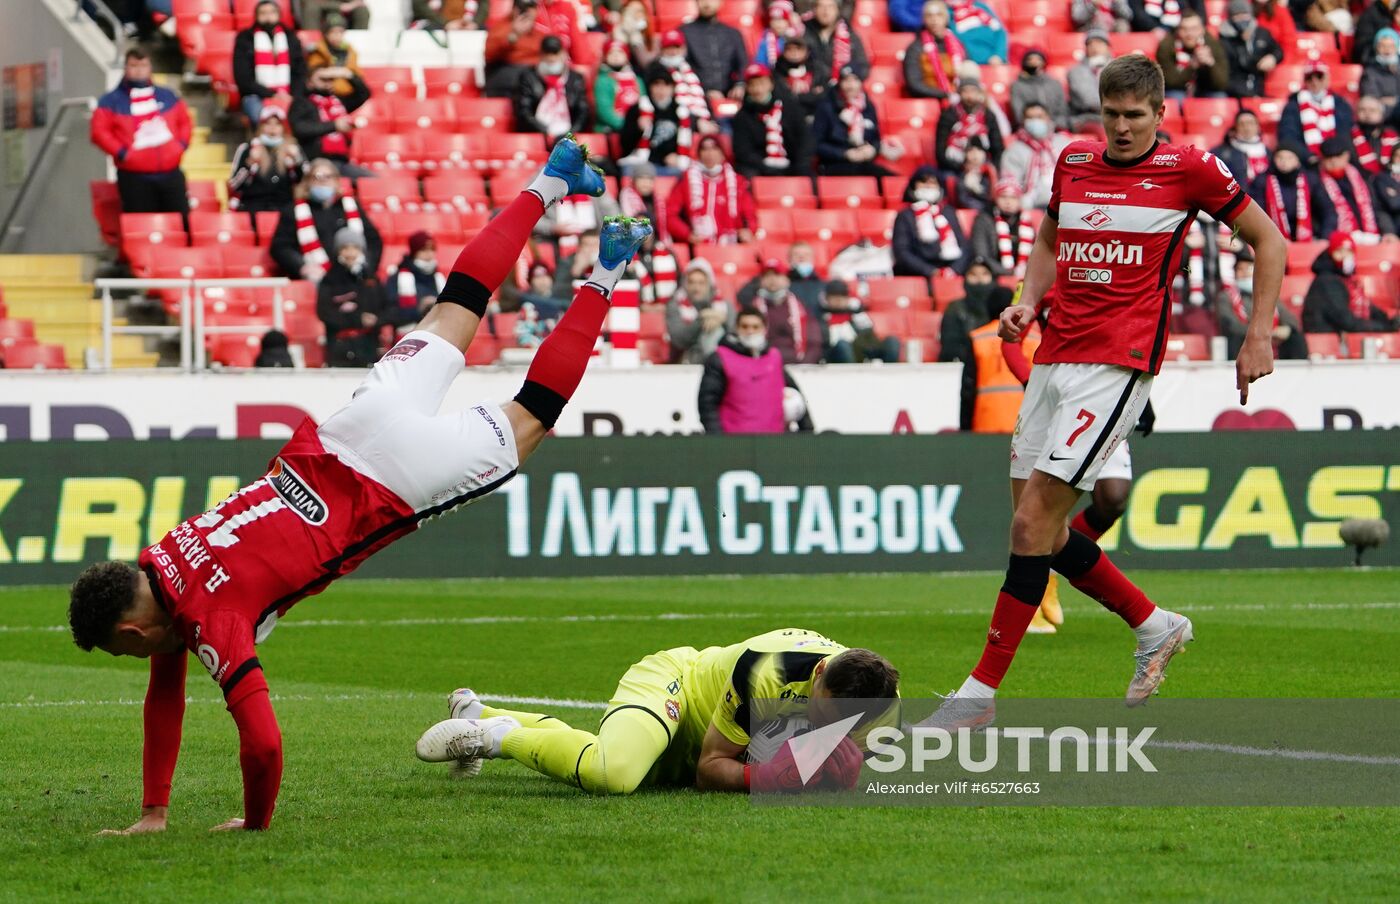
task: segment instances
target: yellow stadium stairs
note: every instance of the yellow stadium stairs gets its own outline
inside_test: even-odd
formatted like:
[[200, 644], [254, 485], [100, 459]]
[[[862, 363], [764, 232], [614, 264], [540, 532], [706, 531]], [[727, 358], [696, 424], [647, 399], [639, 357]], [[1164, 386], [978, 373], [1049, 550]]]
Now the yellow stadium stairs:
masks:
[[[10, 318], [33, 320], [37, 341], [63, 345], [69, 368], [82, 369], [85, 350], [91, 348], [101, 353], [101, 302], [94, 298], [93, 282], [85, 276], [89, 259], [82, 255], [52, 255], [13, 254], [0, 256], [0, 288]], [[155, 367], [159, 357], [158, 353], [146, 350], [143, 338], [138, 336], [115, 336], [113, 342], [113, 367]], [[126, 321], [119, 317], [115, 322], [121, 326]]]

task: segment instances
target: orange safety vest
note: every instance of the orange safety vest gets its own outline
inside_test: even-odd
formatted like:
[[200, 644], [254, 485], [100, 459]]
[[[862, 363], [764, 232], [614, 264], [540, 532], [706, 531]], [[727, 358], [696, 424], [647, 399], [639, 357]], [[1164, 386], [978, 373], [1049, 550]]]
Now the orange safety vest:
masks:
[[[1007, 365], [1002, 353], [1002, 341], [998, 336], [999, 321], [992, 321], [970, 332], [976, 369], [977, 385], [972, 420], [972, 432], [1011, 434], [1014, 430], [1025, 389]], [[1028, 360], [1032, 360], [1040, 341], [1040, 331], [1033, 327], [1021, 340]]]

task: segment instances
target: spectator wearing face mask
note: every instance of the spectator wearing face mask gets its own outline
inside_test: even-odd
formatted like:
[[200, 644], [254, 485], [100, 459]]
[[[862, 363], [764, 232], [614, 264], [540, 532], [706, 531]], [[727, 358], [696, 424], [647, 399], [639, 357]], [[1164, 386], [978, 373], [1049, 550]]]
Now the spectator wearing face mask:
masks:
[[1357, 20], [1353, 35], [1353, 61], [1364, 66], [1371, 62], [1377, 50], [1375, 36], [1384, 29], [1394, 29], [1400, 25], [1400, 0], [1374, 0], [1364, 8]]
[[[698, 396], [699, 413], [705, 433], [730, 435], [783, 433], [788, 431], [788, 418], [784, 408], [785, 390], [790, 388], [800, 394], [797, 385], [784, 366], [781, 353], [768, 345], [766, 320], [762, 312], [745, 308], [736, 319], [735, 334], [723, 340], [714, 353], [706, 358]], [[813, 426], [803, 404], [803, 416], [797, 420], [797, 430], [811, 433]]]
[[1036, 238], [1036, 230], [1028, 217], [1022, 213], [1022, 192], [1018, 183], [1011, 179], [1003, 179], [997, 184], [995, 203], [991, 210], [979, 213], [973, 223], [970, 251], [973, 258], [985, 261], [996, 276], [1024, 277], [1026, 265]]
[[967, 243], [953, 209], [946, 204], [938, 172], [932, 167], [922, 166], [912, 175], [904, 194], [907, 206], [897, 214], [893, 229], [892, 249], [895, 275], [931, 277], [941, 270], [961, 272], [966, 254]]
[[1385, 106], [1394, 107], [1400, 95], [1400, 33], [1392, 28], [1386, 28], [1377, 32], [1374, 42], [1375, 51], [1363, 72], [1360, 84], [1360, 95], [1377, 98]]
[[594, 82], [594, 108], [597, 132], [608, 134], [620, 131], [623, 126], [627, 113], [640, 99], [641, 88], [638, 76], [631, 64], [627, 45], [622, 41], [610, 38], [604, 45], [603, 58]]
[[986, 136], [977, 136], [968, 142], [956, 181], [951, 188], [950, 202], [957, 208], [984, 212], [993, 206], [998, 175], [996, 169], [988, 160]]
[[261, 0], [256, 4], [254, 24], [236, 35], [232, 55], [233, 74], [244, 112], [250, 123], [257, 124], [263, 103], [271, 100], [284, 107], [305, 90], [307, 70], [303, 49], [295, 33], [286, 29], [281, 21], [281, 10], [276, 0]]
[[1103, 68], [1112, 60], [1112, 56], [1107, 32], [1101, 29], [1092, 29], [1085, 33], [1085, 57], [1067, 72], [1068, 105], [1071, 129], [1076, 132], [1089, 132], [1102, 135], [1103, 131], [1100, 113], [1099, 78]]
[[819, 173], [823, 175], [891, 175], [879, 162], [883, 147], [876, 108], [865, 91], [863, 81], [853, 68], [843, 69], [836, 88], [828, 92], [828, 98], [819, 104], [812, 130]]
[[958, 67], [967, 60], [967, 53], [961, 42], [952, 30], [949, 10], [944, 0], [930, 0], [922, 6], [922, 28], [904, 52], [903, 71], [906, 91], [910, 96], [945, 100], [956, 93]]
[[326, 364], [333, 367], [370, 367], [378, 357], [378, 342], [377, 333], [384, 305], [382, 285], [369, 265], [364, 234], [359, 230], [347, 227], [336, 232], [334, 239], [335, 258], [318, 286], [317, 312], [326, 329]]
[[780, 57], [773, 71], [776, 83], [784, 87], [801, 105], [804, 112], [808, 117], [814, 116], [819, 101], [823, 96], [824, 83], [819, 84], [810, 65], [810, 50], [805, 40], [790, 40], [785, 43]]
[[341, 194], [341, 178], [332, 161], [317, 158], [308, 165], [307, 174], [297, 189], [298, 200], [282, 211], [270, 248], [271, 255], [283, 273], [290, 277], [319, 282], [332, 262], [327, 250], [334, 247], [333, 240], [341, 229], [349, 227], [365, 234], [364, 246], [371, 273], [377, 273], [382, 247], [380, 236], [367, 214], [359, 209], [353, 197]]
[[251, 140], [239, 146], [234, 155], [231, 175], [228, 181], [229, 208], [250, 212], [280, 210], [293, 202], [295, 189], [305, 172], [307, 160], [299, 145], [286, 129], [286, 113], [278, 107], [269, 104], [262, 109], [257, 132]]
[[1327, 249], [1320, 253], [1311, 268], [1315, 276], [1304, 300], [1302, 326], [1307, 333], [1389, 332], [1400, 329], [1400, 318], [1394, 318], [1373, 303], [1355, 272], [1355, 242], [1345, 232], [1337, 231], [1330, 236]]
[[985, 92], [979, 78], [964, 77], [959, 80], [957, 102], [947, 105], [940, 116], [936, 131], [937, 162], [940, 168], [950, 172], [960, 171], [969, 142], [979, 137], [985, 137], [990, 161], [994, 167], [999, 164], [1003, 148], [1002, 132], [996, 118], [988, 109]]
[[[1253, 307], [1253, 285], [1254, 259], [1246, 252], [1235, 258], [1233, 282], [1224, 282], [1216, 298], [1220, 333], [1226, 338], [1229, 359], [1234, 361], [1243, 345]], [[1287, 360], [1307, 360], [1308, 349], [1302, 328], [1288, 309], [1280, 304], [1276, 307], [1272, 333], [1272, 337], [1276, 358]]]
[[1305, 242], [1327, 237], [1335, 227], [1336, 214], [1321, 187], [1316, 175], [1303, 167], [1302, 162], [1307, 156], [1306, 148], [1281, 141], [1273, 153], [1271, 167], [1264, 173], [1255, 177], [1249, 188], [1249, 193], [1276, 225], [1285, 238], [1291, 241]]
[[996, 283], [991, 262], [984, 258], [974, 256], [968, 265], [963, 279], [964, 293], [963, 297], [953, 301], [945, 310], [940, 330], [940, 362], [969, 361], [972, 353], [970, 335], [973, 330], [992, 320], [1011, 303], [1012, 291]]
[[672, 74], [677, 99], [686, 106], [697, 119], [701, 131], [708, 133], [716, 132], [718, 128], [714, 123], [711, 100], [699, 73], [692, 64], [684, 34], [677, 28], [664, 33], [661, 40], [661, 51], [656, 64]]
[[671, 359], [673, 363], [704, 364], [734, 325], [735, 312], [729, 303], [717, 297], [713, 270], [708, 261], [698, 257], [687, 265], [679, 288], [667, 303], [665, 315], [668, 335], [671, 343]]
[[767, 320], [767, 339], [770, 346], [778, 350], [785, 364], [814, 364], [820, 361], [826, 345], [823, 329], [823, 319], [820, 315], [814, 316], [791, 291], [786, 265], [780, 259], [770, 258], [764, 262], [759, 285], [751, 306], [763, 313]]
[[1357, 101], [1356, 114], [1356, 123], [1351, 132], [1351, 137], [1355, 161], [1358, 167], [1369, 176], [1376, 176], [1387, 166], [1393, 152], [1400, 144], [1400, 132], [1383, 122], [1384, 110], [1381, 100], [1375, 97], [1363, 96]]
[[851, 294], [847, 283], [833, 279], [824, 286], [822, 310], [826, 325], [827, 346], [825, 358], [828, 363], [836, 364], [881, 361], [885, 363], [898, 363], [901, 351], [899, 338], [890, 336], [881, 339], [876, 333], [874, 321], [865, 310], [859, 298]]
[[387, 285], [390, 294], [381, 313], [381, 323], [394, 325], [398, 336], [410, 332], [435, 301], [445, 284], [445, 276], [439, 271], [435, 240], [425, 231], [419, 231], [409, 237], [407, 253], [400, 263], [389, 271]]
[[[798, 240], [788, 247], [788, 275], [790, 291], [799, 298], [812, 316], [820, 317], [822, 313], [822, 297], [827, 282], [815, 266], [815, 255], [810, 243]], [[752, 307], [762, 281], [762, 273], [749, 279], [737, 292], [737, 302], [742, 307]]]
[[1348, 235], [1359, 244], [1393, 243], [1397, 241], [1394, 224], [1385, 210], [1378, 205], [1372, 184], [1365, 173], [1351, 162], [1353, 148], [1351, 142], [1339, 135], [1324, 141], [1318, 178], [1323, 190], [1335, 212], [1337, 231]]
[[673, 72], [659, 65], [648, 70], [646, 77], [646, 92], [626, 115], [620, 135], [623, 157], [620, 161], [626, 173], [643, 162], [652, 165], [658, 174], [677, 175], [691, 163], [695, 153], [697, 118], [687, 104], [677, 99]]
[[310, 157], [328, 159], [335, 163], [342, 175], [359, 177], [373, 175], [372, 171], [351, 163], [349, 158], [356, 124], [351, 114], [370, 99], [370, 91], [361, 78], [347, 71], [338, 74], [347, 77], [353, 89], [351, 94], [342, 97], [335, 94], [333, 88], [338, 70], [318, 69], [309, 74], [307, 95], [293, 99], [289, 112], [290, 125], [298, 141]]
[[1307, 152], [1306, 163], [1320, 154], [1323, 141], [1338, 135], [1349, 136], [1354, 122], [1352, 107], [1348, 101], [1330, 90], [1330, 69], [1322, 61], [1313, 61], [1305, 66], [1303, 88], [1287, 101], [1278, 126], [1278, 141], [1281, 146], [1286, 143], [1305, 147]]
[[1062, 130], [1068, 128], [1069, 116], [1064, 83], [1046, 74], [1046, 55], [1040, 48], [1029, 48], [1023, 55], [1021, 72], [1011, 86], [1010, 93], [1013, 121], [1022, 122], [1027, 105], [1037, 104], [1047, 112], [1055, 129]]
[[543, 133], [551, 142], [568, 133], [586, 131], [591, 116], [587, 96], [587, 89], [582, 76], [568, 67], [568, 58], [558, 37], [551, 35], [542, 41], [540, 61], [534, 66], [522, 73], [518, 82], [514, 103], [516, 132]]
[[1243, 108], [1237, 114], [1222, 143], [1212, 150], [1213, 154], [1225, 163], [1240, 184], [1247, 186], [1257, 177], [1269, 170], [1271, 161], [1269, 149], [1262, 139], [1260, 123], [1255, 113]]
[[799, 104], [784, 92], [777, 91], [771, 73], [764, 65], [754, 63], [746, 71], [746, 100], [732, 120], [735, 166], [740, 173], [750, 178], [757, 176], [800, 176], [809, 174], [811, 156], [810, 135], [806, 119]]
[[667, 233], [675, 242], [689, 242], [694, 245], [716, 244], [723, 245], [752, 242], [756, 216], [754, 200], [747, 179], [737, 173], [727, 160], [723, 146], [715, 136], [707, 135], [698, 143], [697, 160], [678, 179], [667, 201]]
[[1256, 97], [1263, 96], [1265, 79], [1283, 59], [1283, 50], [1273, 35], [1259, 24], [1254, 14], [1251, 0], [1229, 0], [1227, 20], [1220, 25], [1220, 40], [1229, 64], [1228, 94], [1233, 97]]
[[1001, 171], [1003, 178], [1014, 180], [1021, 189], [1025, 205], [1044, 210], [1049, 204], [1055, 165], [1061, 152], [1071, 141], [1070, 135], [1056, 130], [1047, 110], [1037, 102], [1031, 102], [1024, 110], [1022, 127], [1013, 136], [1001, 158]]

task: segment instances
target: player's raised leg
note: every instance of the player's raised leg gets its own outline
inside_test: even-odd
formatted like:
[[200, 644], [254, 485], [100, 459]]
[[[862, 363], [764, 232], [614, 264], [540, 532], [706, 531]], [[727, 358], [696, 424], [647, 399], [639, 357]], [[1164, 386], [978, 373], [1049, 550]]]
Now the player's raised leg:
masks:
[[461, 251], [436, 303], [419, 325], [419, 329], [439, 335], [465, 351], [474, 336], [492, 294], [514, 267], [536, 224], [547, 209], [565, 196], [577, 194], [600, 196], [604, 190], [603, 174], [588, 160], [587, 148], [576, 143], [570, 135], [556, 143], [542, 172]]

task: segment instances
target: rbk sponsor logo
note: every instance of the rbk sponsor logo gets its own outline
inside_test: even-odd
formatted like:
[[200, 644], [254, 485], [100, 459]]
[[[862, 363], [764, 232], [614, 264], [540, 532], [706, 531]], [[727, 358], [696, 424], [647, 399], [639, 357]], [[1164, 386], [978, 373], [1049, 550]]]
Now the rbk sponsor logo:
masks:
[[326, 522], [328, 515], [328, 507], [315, 491], [279, 457], [267, 479], [272, 488], [285, 503], [308, 523], [318, 526]]
[[1180, 161], [1180, 155], [1176, 154], [1160, 154], [1153, 157], [1150, 162], [1150, 165], [1170, 166], [1175, 167]]
[[1112, 271], [1108, 269], [1100, 269], [1071, 267], [1068, 276], [1069, 281], [1097, 284], [1110, 284], [1112, 280]]
[[1139, 245], [1127, 245], [1117, 240], [1107, 242], [1060, 242], [1058, 252], [1058, 261], [1068, 263], [1141, 265], [1143, 261], [1143, 248]]
[[1111, 216], [1101, 209], [1094, 209], [1080, 218], [1093, 229], [1097, 230], [1107, 225], [1112, 222]]

